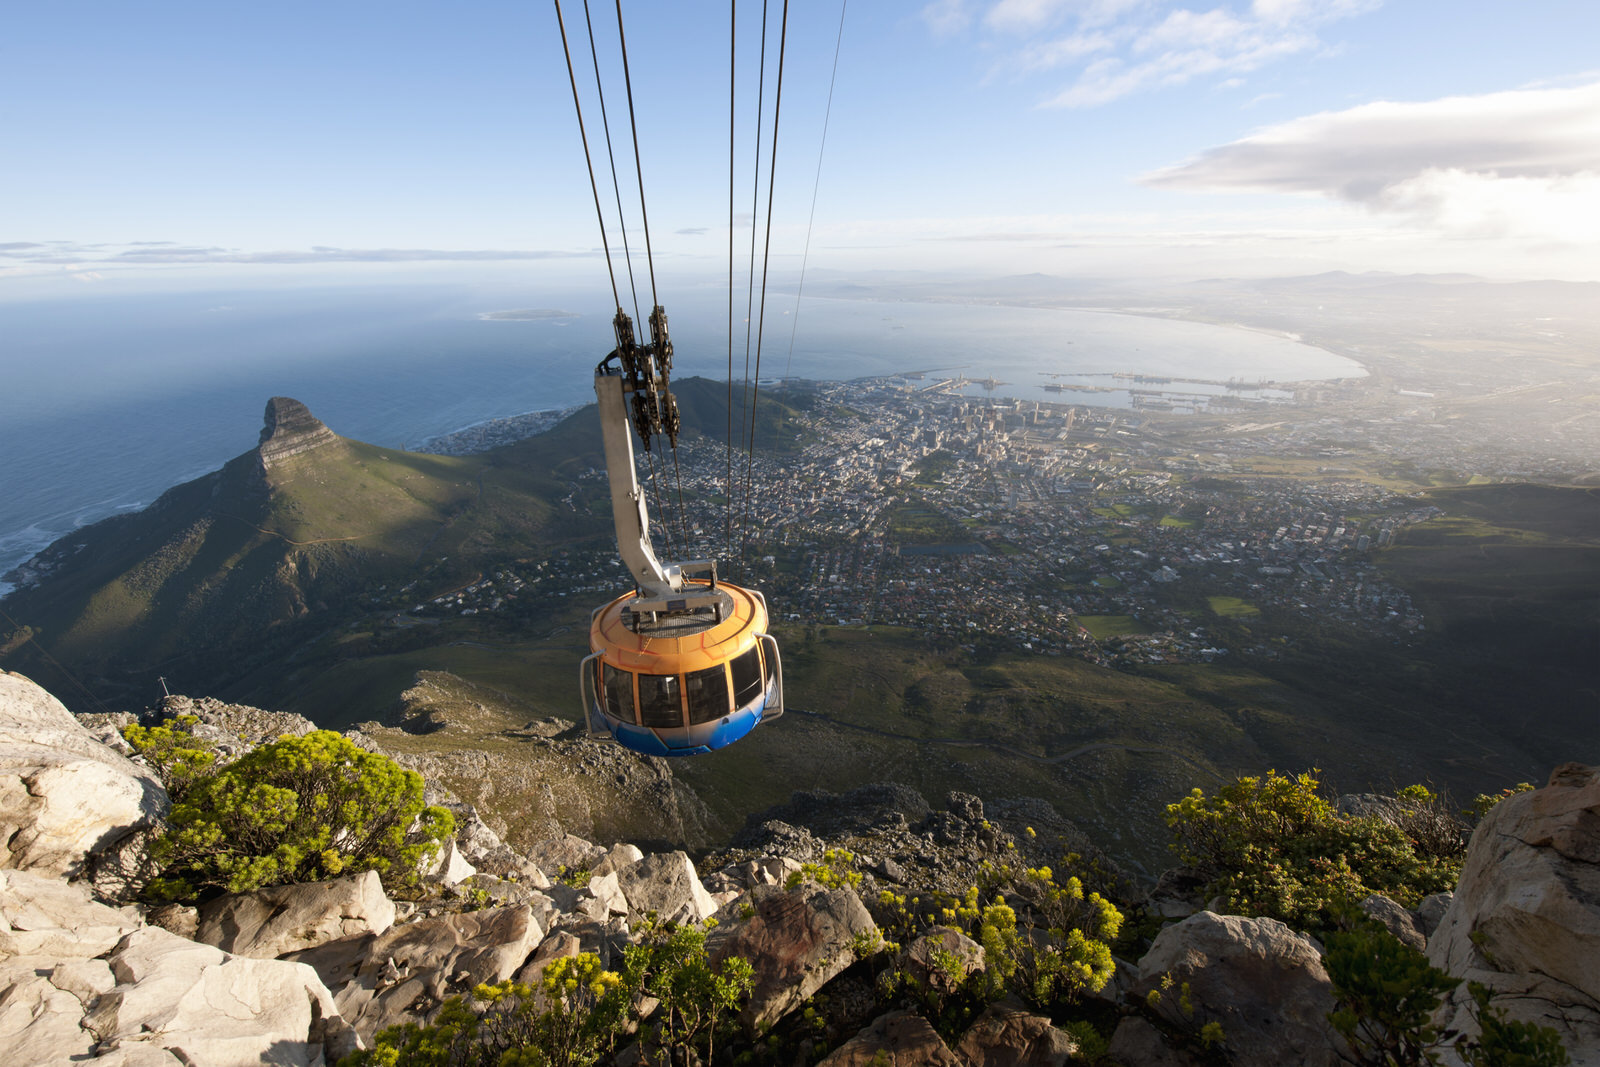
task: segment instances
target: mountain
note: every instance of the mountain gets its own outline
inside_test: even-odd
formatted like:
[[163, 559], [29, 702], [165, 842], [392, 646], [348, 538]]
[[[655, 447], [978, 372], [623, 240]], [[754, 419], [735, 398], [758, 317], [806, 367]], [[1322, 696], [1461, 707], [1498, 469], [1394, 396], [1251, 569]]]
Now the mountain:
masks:
[[[127, 672], [157, 670], [176, 680], [213, 676], [220, 661], [253, 662], [283, 651], [339, 613], [335, 609], [383, 583], [417, 581], [448, 585], [470, 576], [485, 553], [596, 535], [603, 527], [593, 514], [554, 507], [564, 481], [600, 461], [599, 434], [589, 421], [575, 417], [542, 438], [488, 455], [457, 457], [414, 454], [339, 437], [296, 400], [277, 396], [268, 402], [258, 444], [212, 473], [171, 489], [144, 511], [95, 523], [56, 542], [15, 575], [21, 587], [6, 600], [6, 610], [50, 649], [32, 651], [95, 680], [100, 694], [116, 694]], [[30, 653], [13, 638], [7, 650], [26, 666]]]

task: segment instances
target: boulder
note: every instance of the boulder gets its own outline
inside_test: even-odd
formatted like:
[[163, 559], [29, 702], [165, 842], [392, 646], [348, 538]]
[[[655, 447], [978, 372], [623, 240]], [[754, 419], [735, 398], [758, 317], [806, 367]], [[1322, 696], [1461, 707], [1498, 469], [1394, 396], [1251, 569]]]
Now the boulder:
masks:
[[701, 883], [692, 862], [684, 851], [651, 855], [615, 873], [618, 885], [627, 902], [630, 924], [653, 912], [661, 922], [700, 922], [715, 913], [716, 905]]
[[543, 842], [532, 850], [529, 857], [548, 877], [559, 878], [564, 872], [589, 871], [606, 856], [606, 850], [588, 841], [569, 833], [563, 837]]
[[590, 872], [597, 876], [621, 870], [643, 859], [645, 854], [636, 846], [628, 843], [616, 843], [593, 867]]
[[972, 972], [985, 970], [983, 947], [953, 927], [934, 926], [917, 938], [904, 950], [899, 961], [900, 968], [921, 985], [942, 993], [953, 993]]
[[114, 909], [91, 899], [87, 887], [29, 871], [0, 871], [0, 959], [15, 957], [42, 957], [54, 960], [85, 959], [102, 956], [143, 923], [130, 912]]
[[309, 1066], [324, 1063], [329, 1047], [350, 1048], [331, 995], [312, 969], [301, 964], [232, 956], [214, 947], [188, 941], [159, 928], [144, 927], [126, 936], [107, 959], [117, 985], [99, 997], [81, 1023], [105, 1051], [143, 1044], [173, 1052], [183, 1063], [202, 1063], [212, 1067], [266, 1063]]
[[51, 966], [49, 957], [14, 956], [0, 962], [0, 1046], [7, 1051], [9, 1063], [39, 1064], [89, 1058], [96, 1040], [80, 1026], [83, 1015], [98, 996], [116, 985], [109, 966], [101, 959], [78, 959]]
[[[1554, 772], [1546, 788], [1513, 795], [1498, 804], [1474, 831], [1455, 894], [1428, 945], [1429, 962], [1453, 975], [1488, 986], [1508, 1018], [1556, 1028], [1574, 1063], [1600, 1063], [1600, 918], [1600, 778], [1595, 768], [1569, 763]], [[1444, 1005], [1435, 1020], [1469, 1034], [1476, 1032], [1469, 1015], [1470, 996], [1464, 982]]]
[[382, 1028], [427, 1018], [451, 995], [466, 993], [479, 983], [494, 983], [513, 978], [545, 936], [530, 907], [520, 906], [465, 913], [405, 924], [380, 935], [365, 934], [334, 941], [285, 957], [311, 966], [334, 995], [338, 1011], [368, 1042]]
[[69, 711], [49, 693], [21, 675], [0, 670], [0, 869], [30, 869], [53, 875], [91, 876], [96, 857], [109, 851], [139, 829], [150, 826], [165, 815], [170, 805], [165, 790], [153, 774], [92, 738]]
[[1359, 908], [1365, 915], [1381, 924], [1401, 942], [1420, 951], [1426, 949], [1426, 935], [1417, 919], [1397, 902], [1380, 894], [1372, 894], [1360, 902]]
[[1453, 890], [1429, 895], [1422, 900], [1413, 913], [1419, 928], [1426, 938], [1431, 939], [1443, 918], [1453, 898]]
[[855, 961], [852, 943], [859, 937], [877, 941], [879, 931], [856, 892], [849, 887], [827, 890], [811, 885], [789, 892], [763, 886], [752, 891], [753, 916], [738, 928], [720, 928], [710, 954], [714, 966], [734, 955], [750, 961], [754, 972], [754, 988], [742, 1018], [753, 1029], [782, 1018]]
[[[1336, 1036], [1326, 1020], [1334, 1006], [1331, 984], [1322, 965], [1319, 947], [1308, 937], [1273, 919], [1219, 915], [1205, 910], [1162, 930], [1138, 965], [1141, 976], [1132, 993], [1141, 1000], [1153, 991], [1161, 993], [1155, 1010], [1175, 1029], [1193, 1032], [1212, 1020], [1221, 1024], [1231, 1064], [1241, 1067], [1273, 1067], [1289, 1062], [1315, 1067], [1333, 1067], [1340, 1062], [1335, 1050]], [[1181, 1010], [1178, 992], [1184, 983], [1189, 984], [1192, 1015]], [[1170, 989], [1162, 988], [1165, 975], [1173, 980]]]
[[336, 940], [365, 933], [382, 934], [395, 923], [395, 906], [384, 891], [377, 871], [370, 871], [325, 882], [275, 886], [248, 893], [224, 895], [200, 908], [195, 940], [237, 955], [269, 959]]
[[434, 856], [424, 872], [424, 877], [429, 881], [448, 888], [458, 885], [477, 874], [477, 868], [465, 858], [456, 840], [451, 838]]
[[965, 1061], [953, 1053], [923, 1017], [911, 1011], [896, 1011], [880, 1017], [821, 1061], [817, 1067], [968, 1067]]
[[1200, 1067], [1199, 1061], [1186, 1050], [1172, 1047], [1160, 1030], [1147, 1020], [1137, 1015], [1122, 1018], [1113, 1034], [1107, 1050], [1107, 1057], [1111, 1062], [1136, 1067]]
[[1048, 1018], [1027, 1011], [1020, 1003], [998, 1002], [990, 1005], [961, 1038], [956, 1050], [973, 1067], [1062, 1067], [1078, 1052], [1076, 1042], [1067, 1034], [1054, 1026]]

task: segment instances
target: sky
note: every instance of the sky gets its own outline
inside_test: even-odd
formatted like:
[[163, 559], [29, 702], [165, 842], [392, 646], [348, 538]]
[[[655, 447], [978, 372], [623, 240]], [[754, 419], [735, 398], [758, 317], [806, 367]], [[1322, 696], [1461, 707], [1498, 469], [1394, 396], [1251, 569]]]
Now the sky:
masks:
[[[768, 247], [774, 271], [1017, 273], [1166, 280], [1367, 270], [1476, 273], [1490, 278], [1600, 280], [1600, 3], [1529, 0], [1515, 5], [1457, 0], [1242, 0], [1190, 4], [1147, 0], [817, 0], [767, 8], [767, 71], [758, 86], [763, 9], [749, 0], [737, 4], [731, 87], [729, 4], [622, 0], [650, 249], [658, 274], [711, 279], [726, 275], [730, 229], [730, 88], [734, 97], [732, 234], [739, 263]], [[0, 301], [81, 288], [341, 277], [544, 277], [607, 286], [606, 264], [553, 3], [279, 2], [60, 0], [9, 5], [0, 39]], [[614, 7], [594, 0], [591, 12], [630, 246], [645, 244]], [[612, 245], [621, 239], [582, 0], [562, 4]], [[768, 174], [780, 33], [785, 57], [768, 243]]]

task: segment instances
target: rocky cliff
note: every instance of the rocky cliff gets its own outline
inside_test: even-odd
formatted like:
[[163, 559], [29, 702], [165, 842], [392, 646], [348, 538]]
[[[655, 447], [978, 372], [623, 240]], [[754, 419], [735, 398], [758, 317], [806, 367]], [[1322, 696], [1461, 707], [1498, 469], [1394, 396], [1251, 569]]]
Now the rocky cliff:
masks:
[[[739, 958], [752, 966], [752, 993], [741, 1014], [747, 1048], [764, 1032], [795, 1061], [846, 1064], [1063, 1064], [1092, 1054], [1105, 1064], [1336, 1064], [1340, 1046], [1326, 1018], [1333, 1001], [1318, 942], [1275, 921], [1217, 914], [1195, 903], [1124, 900], [1161, 926], [1139, 961], [1115, 960], [1115, 973], [1085, 1008], [1112, 1034], [1108, 1051], [1007, 999], [964, 1017], [937, 1010], [940, 982], [982, 969], [989, 954], [955, 928], [935, 926], [909, 944], [885, 944], [878, 926], [884, 903], [959, 886], [1038, 847], [1038, 822], [1070, 843], [1070, 826], [1042, 804], [1002, 810], [956, 793], [940, 809], [904, 787], [871, 786], [841, 797], [812, 793], [754, 819], [731, 848], [696, 865], [684, 852], [597, 844], [552, 825], [545, 839], [512, 848], [459, 799], [457, 835], [426, 870], [426, 888], [409, 900], [390, 899], [375, 873], [212, 898], [198, 909], [124, 904], [128, 882], [96, 880], [96, 872], [162, 817], [164, 792], [136, 762], [115, 751], [114, 720], [91, 720], [92, 734], [47, 693], [18, 675], [0, 673], [0, 816], [8, 849], [0, 854], [0, 1041], [16, 1061], [122, 1064], [330, 1064], [394, 1024], [431, 1020], [445, 1001], [482, 983], [537, 980], [554, 960], [588, 951], [612, 967], [654, 918], [666, 921], [720, 920], [709, 942], [711, 964]], [[1600, 1064], [1593, 963], [1600, 939], [1600, 779], [1593, 768], [1566, 766], [1543, 789], [1508, 800], [1475, 833], [1457, 894], [1388, 916], [1400, 932], [1429, 937], [1429, 956], [1452, 972], [1492, 983], [1510, 1009], [1559, 1027], [1574, 1064]], [[209, 740], [234, 752], [312, 725], [296, 717], [179, 697], [167, 709], [196, 715]], [[830, 876], [826, 849], [852, 845], [860, 879]], [[883, 976], [908, 976], [925, 998], [885, 1002]]]

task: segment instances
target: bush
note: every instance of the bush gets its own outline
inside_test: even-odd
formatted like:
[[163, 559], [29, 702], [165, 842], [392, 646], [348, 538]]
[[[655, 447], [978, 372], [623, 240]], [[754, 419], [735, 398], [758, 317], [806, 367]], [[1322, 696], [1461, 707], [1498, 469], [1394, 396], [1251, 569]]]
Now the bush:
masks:
[[194, 736], [192, 728], [200, 722], [196, 716], [185, 714], [147, 729], [135, 723], [125, 727], [121, 733], [137, 753], [145, 758], [162, 782], [173, 802], [181, 802], [196, 782], [212, 772], [216, 762], [216, 752], [210, 743]]
[[1459, 834], [1441, 831], [1435, 814], [1436, 798], [1423, 789], [1426, 799], [1404, 789], [1395, 809], [1412, 815], [1417, 829], [1427, 831], [1427, 840], [1409, 835], [1404, 827], [1377, 817], [1346, 818], [1336, 812], [1313, 775], [1284, 776], [1274, 771], [1263, 777], [1242, 777], [1207, 796], [1199, 789], [1167, 808], [1166, 821], [1176, 837], [1173, 846], [1182, 860], [1207, 874], [1207, 893], [1222, 896], [1226, 907], [1241, 914], [1274, 917], [1300, 929], [1327, 929], [1334, 911], [1378, 892], [1409, 906], [1428, 894], [1452, 888], [1458, 875], [1463, 846]]
[[1429, 1022], [1432, 1014], [1461, 981], [1430, 965], [1421, 951], [1406, 945], [1375, 924], [1364, 923], [1353, 930], [1330, 933], [1323, 961], [1332, 984], [1336, 1007], [1328, 1020], [1349, 1046], [1346, 1061], [1367, 1067], [1419, 1067], [1440, 1062], [1436, 1053], [1452, 1044], [1470, 1067], [1561, 1067], [1570, 1061], [1555, 1030], [1535, 1024], [1506, 1020], [1503, 1011], [1493, 1006], [1489, 989], [1479, 983], [1470, 983], [1471, 1011], [1481, 1033], [1475, 1039], [1457, 1035], [1452, 1041]]
[[375, 869], [391, 891], [415, 884], [422, 864], [453, 831], [453, 817], [444, 808], [424, 806], [422, 776], [397, 766], [389, 757], [365, 751], [332, 731], [317, 731], [302, 737], [287, 736], [258, 748], [216, 772], [195, 776], [170, 814], [168, 830], [155, 841], [151, 852], [164, 869], [148, 890], [156, 899], [189, 900], [214, 892], [245, 892], [272, 885], [315, 881]]
[[[638, 942], [625, 949], [620, 971], [604, 970], [597, 955], [585, 953], [551, 962], [536, 989], [525, 984], [478, 985], [470, 998], [452, 997], [430, 1025], [410, 1023], [379, 1032], [374, 1047], [340, 1061], [344, 1067], [588, 1067], [610, 1053], [624, 1033], [637, 1032], [644, 1063], [714, 1062], [717, 1041], [727, 1038], [735, 1013], [749, 994], [753, 980], [749, 961], [734, 958], [712, 968], [706, 954], [704, 927], [647, 924]], [[647, 1021], [638, 1017], [638, 1007], [647, 998], [657, 1002]]]

